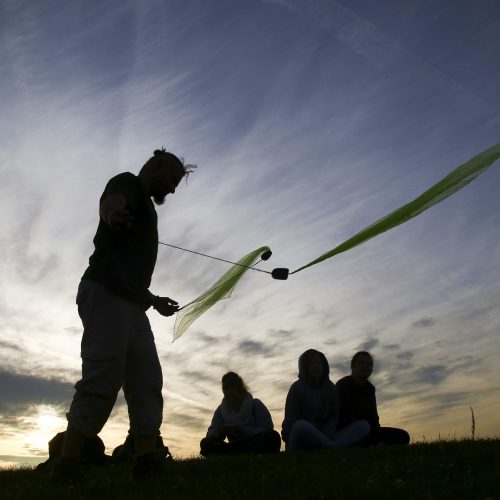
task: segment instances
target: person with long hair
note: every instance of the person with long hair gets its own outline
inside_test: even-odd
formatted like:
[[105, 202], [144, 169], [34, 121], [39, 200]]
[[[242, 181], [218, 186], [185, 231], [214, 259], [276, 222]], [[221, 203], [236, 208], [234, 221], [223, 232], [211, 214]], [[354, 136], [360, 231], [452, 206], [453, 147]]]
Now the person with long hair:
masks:
[[274, 429], [272, 418], [269, 411], [261, 401], [253, 397], [242, 378], [236, 372], [228, 372], [222, 378], [222, 391], [224, 396], [221, 403], [215, 411], [206, 435], [200, 442], [200, 454], [204, 456], [239, 453], [266, 453], [279, 452], [281, 444], [280, 436]]

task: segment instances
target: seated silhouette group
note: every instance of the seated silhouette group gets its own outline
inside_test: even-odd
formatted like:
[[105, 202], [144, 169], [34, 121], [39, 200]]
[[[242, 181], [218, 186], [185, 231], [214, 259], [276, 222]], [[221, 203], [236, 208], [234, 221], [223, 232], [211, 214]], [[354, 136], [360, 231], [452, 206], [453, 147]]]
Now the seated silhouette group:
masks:
[[[324, 353], [310, 348], [300, 356], [298, 362], [298, 379], [291, 384], [286, 399], [284, 418], [280, 435], [274, 428], [273, 421], [269, 410], [261, 400], [253, 397], [243, 379], [236, 372], [228, 372], [222, 376], [223, 399], [215, 411], [205, 437], [200, 441], [200, 454], [205, 457], [217, 455], [279, 453], [283, 439], [286, 453], [304, 450], [312, 451], [354, 446], [362, 447], [384, 445], [406, 444], [410, 443], [410, 436], [404, 429], [380, 426], [374, 385], [368, 380], [373, 370], [373, 356], [367, 351], [356, 352], [351, 361], [351, 374], [340, 379], [335, 385], [329, 378], [330, 368]], [[85, 440], [80, 459], [82, 464], [98, 465], [108, 463], [112, 458], [105, 455], [102, 440], [97, 436]], [[115, 448], [112, 459], [115, 463], [133, 461], [135, 454], [135, 442], [130, 434], [123, 444]], [[65, 433], [60, 433], [49, 442], [49, 461], [39, 465], [39, 469], [44, 469], [56, 460], [60, 454]], [[157, 450], [167, 459], [172, 458], [160, 435], [157, 440]]]
[[[287, 453], [302, 450], [318, 450], [354, 446], [372, 446], [384, 444], [409, 444], [410, 437], [406, 430], [380, 426], [374, 386], [368, 380], [373, 370], [373, 357], [369, 352], [361, 351], [355, 354], [351, 362], [351, 375], [341, 378], [335, 385], [329, 378], [329, 365], [324, 353], [310, 348], [300, 356], [298, 379], [291, 386], [287, 395], [281, 434]], [[200, 454], [206, 456], [239, 453], [268, 453], [279, 452], [281, 447], [280, 435], [275, 431], [271, 415], [264, 403], [251, 395], [244, 381], [237, 373], [229, 372], [222, 377], [223, 400], [215, 411], [206, 435], [200, 442]]]

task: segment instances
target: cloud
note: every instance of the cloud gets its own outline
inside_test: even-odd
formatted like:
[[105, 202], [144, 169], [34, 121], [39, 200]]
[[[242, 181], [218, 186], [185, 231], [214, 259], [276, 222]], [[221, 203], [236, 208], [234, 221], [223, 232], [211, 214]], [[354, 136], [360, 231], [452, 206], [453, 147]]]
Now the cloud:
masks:
[[[393, 30], [382, 30], [370, 17], [378, 18], [367, 7], [361, 15], [358, 9], [350, 3], [340, 0], [316, 0], [315, 2], [290, 0], [263, 0], [282, 5], [313, 23], [319, 28], [333, 32], [337, 38], [370, 63], [382, 71], [389, 71], [396, 67], [400, 67], [407, 63], [410, 71], [421, 80], [431, 82], [442, 91], [446, 89], [459, 100], [469, 105], [471, 110], [479, 110], [487, 113], [492, 106], [492, 102], [486, 102], [480, 94], [472, 91], [451, 75], [436, 66], [406, 47], [402, 42], [405, 37], [392, 35]], [[444, 9], [441, 14], [445, 19], [453, 18], [456, 12]], [[419, 9], [414, 9], [406, 18], [416, 17], [420, 15]], [[399, 13], [386, 11], [385, 17], [395, 18]], [[475, 42], [471, 38], [470, 43]]]
[[83, 332], [83, 328], [81, 327], [76, 327], [72, 326], [70, 327], [66, 327], [64, 330], [70, 334], [72, 335], [76, 335], [81, 336]]
[[284, 381], [278, 381], [273, 383], [273, 387], [275, 388], [277, 392], [284, 394], [287, 394], [292, 382]]
[[[195, 416], [191, 414], [185, 414], [172, 412], [167, 415], [168, 423], [182, 427], [187, 427], [195, 431], [201, 429], [205, 427], [205, 419], [201, 417]], [[209, 413], [207, 411], [207, 416]]]
[[379, 339], [373, 337], [369, 337], [356, 347], [356, 350], [361, 351], [369, 351], [379, 344]]
[[[12, 436], [16, 432], [18, 428], [22, 428], [23, 420], [19, 415], [8, 414], [4, 414], [0, 413], [0, 437], [4, 438]], [[23, 407], [23, 411], [29, 411], [29, 407]]]
[[333, 338], [328, 338], [330, 339], [325, 340], [324, 345], [329, 347], [330, 346], [334, 346], [339, 344], [339, 341]]
[[396, 358], [407, 361], [411, 360], [414, 356], [414, 353], [413, 353], [409, 351], [405, 351], [398, 353], [396, 356]]
[[261, 342], [248, 340], [239, 342], [236, 350], [243, 355], [247, 355], [251, 356], [256, 355], [261, 355], [265, 357], [270, 357], [274, 356], [275, 351], [274, 347], [265, 344]]
[[414, 373], [414, 382], [421, 384], [426, 384], [437, 385], [444, 381], [448, 377], [450, 370], [447, 366], [443, 365], [429, 365], [417, 369]]
[[412, 326], [418, 328], [429, 328], [435, 325], [435, 319], [433, 318], [428, 317], [426, 318], [422, 318], [412, 323]]
[[24, 350], [19, 343], [4, 341], [0, 340], [0, 350], [5, 349], [14, 351], [21, 352]]
[[393, 351], [394, 350], [398, 350], [400, 349], [400, 345], [398, 344], [386, 344], [382, 347], [385, 349]]
[[218, 344], [223, 340], [222, 337], [218, 337], [216, 336], [210, 335], [202, 331], [198, 331], [194, 330], [191, 333], [192, 336], [205, 347], [212, 346], [214, 346]]
[[455, 359], [451, 364], [450, 369], [453, 372], [462, 373], [470, 375], [476, 374], [474, 375], [480, 374], [484, 372], [484, 360], [473, 355], [466, 355]]
[[484, 367], [482, 360], [472, 355], [468, 355], [452, 359], [445, 358], [443, 364], [437, 364], [422, 366], [411, 373], [411, 383], [438, 385], [442, 383], [450, 377], [456, 374], [469, 374], [480, 373]]
[[27, 406], [37, 404], [50, 404], [54, 405], [65, 404], [69, 404], [74, 392], [74, 388], [72, 384], [56, 379], [48, 379], [30, 375], [26, 375], [10, 372], [0, 369], [0, 412], [5, 413], [17, 413]]
[[435, 394], [427, 395], [422, 409], [417, 411], [414, 418], [434, 418], [442, 415], [451, 409], [460, 406], [465, 406], [464, 401], [470, 400], [471, 393], [468, 391], [452, 391], [448, 392], [442, 392]]
[[[123, 170], [136, 172], [155, 149], [163, 145], [200, 167], [158, 211], [160, 240], [234, 261], [260, 244], [270, 244], [274, 257], [259, 268], [298, 267], [327, 250], [422, 191], [461, 162], [499, 138], [495, 19], [476, 9], [445, 9], [439, 12], [461, 34], [450, 43], [424, 8], [404, 9], [325, 1], [235, 2], [165, 1], [152, 10], [141, 3], [125, 3], [117, 9], [105, 3], [98, 13], [81, 5], [63, 4], [54, 23], [54, 5], [9, 2], [6, 29], [1, 47], [3, 120], [0, 125], [2, 184], [0, 188], [0, 271], [4, 285], [0, 298], [0, 363], [11, 378], [0, 374], [2, 405], [8, 400], [19, 409], [33, 401], [69, 401], [73, 388], [64, 382], [78, 377], [81, 327], [74, 303], [75, 289], [90, 255], [97, 222], [97, 201], [108, 178]], [[297, 357], [309, 347], [333, 351], [332, 367], [344, 376], [355, 348], [375, 351], [374, 377], [381, 400], [403, 398], [408, 407], [422, 405], [437, 387], [444, 392], [463, 371], [470, 389], [499, 379], [493, 358], [498, 350], [498, 262], [500, 213], [496, 191], [499, 169], [490, 169], [486, 177], [417, 219], [362, 246], [280, 282], [260, 273], [248, 272], [229, 301], [223, 301], [198, 320], [182, 339], [171, 344], [172, 319], [149, 313], [164, 372], [168, 412], [195, 418], [174, 417], [178, 448], [193, 433], [190, 427], [207, 421], [220, 397], [220, 376], [230, 368], [242, 374], [256, 395], [280, 411], [290, 384], [295, 380]], [[151, 289], [187, 304], [228, 269], [224, 264], [161, 246]], [[126, 412], [121, 407], [111, 428], [126, 433]], [[213, 6], [224, 7], [224, 16], [213, 16]], [[432, 43], [422, 41], [421, 32], [433, 34]], [[472, 93], [491, 102], [487, 109]]]
[[294, 329], [271, 329], [267, 331], [267, 336], [272, 337], [276, 337], [280, 340], [289, 339], [295, 337], [297, 333]]
[[219, 383], [221, 379], [211, 375], [205, 371], [204, 372], [200, 371], [189, 371], [185, 370], [180, 372], [180, 376], [186, 379], [194, 384], [214, 384]]

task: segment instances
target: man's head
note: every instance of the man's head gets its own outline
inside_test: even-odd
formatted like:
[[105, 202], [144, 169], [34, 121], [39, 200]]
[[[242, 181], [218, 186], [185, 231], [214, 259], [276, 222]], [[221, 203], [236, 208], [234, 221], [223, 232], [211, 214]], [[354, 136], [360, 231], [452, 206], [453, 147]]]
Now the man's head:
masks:
[[183, 161], [173, 154], [162, 149], [154, 151], [154, 156], [149, 159], [141, 169], [139, 173], [139, 177], [143, 182], [149, 194], [157, 205], [164, 204], [165, 198], [168, 194], [173, 194], [183, 177], [188, 176], [196, 166], [194, 165], [185, 165]]
[[351, 372], [353, 377], [360, 380], [367, 380], [371, 376], [373, 369], [373, 357], [369, 352], [365, 351], [358, 351], [353, 357], [351, 361]]

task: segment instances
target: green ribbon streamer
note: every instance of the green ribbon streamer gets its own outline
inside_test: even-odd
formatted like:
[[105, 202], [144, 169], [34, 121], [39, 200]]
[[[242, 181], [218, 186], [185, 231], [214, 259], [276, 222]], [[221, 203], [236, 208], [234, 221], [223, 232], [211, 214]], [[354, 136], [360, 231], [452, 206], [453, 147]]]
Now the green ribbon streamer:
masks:
[[[458, 167], [440, 181], [413, 200], [368, 226], [341, 244], [312, 261], [289, 274], [294, 274], [345, 251], [355, 247], [384, 232], [408, 221], [461, 189], [471, 182], [482, 173], [500, 157], [500, 144], [499, 142]], [[242, 258], [205, 292], [184, 307], [178, 312], [174, 328], [174, 341], [180, 337], [196, 319], [219, 301], [230, 296], [235, 287], [243, 275], [269, 247], [263, 246], [251, 252]]]
[[376, 236], [413, 218], [461, 189], [471, 182], [484, 171], [500, 157], [500, 142], [476, 156], [467, 162], [459, 166], [444, 178], [413, 200], [373, 223], [333, 249], [325, 253], [316, 259], [290, 273], [294, 274], [300, 271], [357, 246]]
[[174, 329], [173, 339], [174, 341], [180, 337], [196, 319], [219, 301], [230, 297], [235, 287], [243, 275], [260, 257], [265, 252], [271, 249], [267, 246], [262, 246], [243, 257], [233, 266], [205, 292], [181, 309], [177, 314]]

